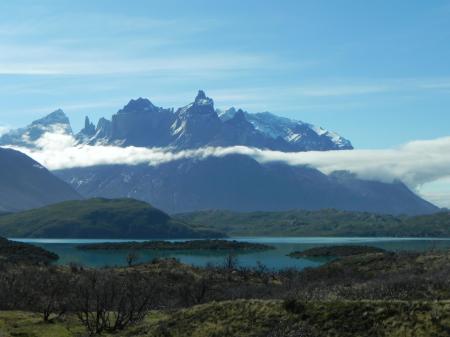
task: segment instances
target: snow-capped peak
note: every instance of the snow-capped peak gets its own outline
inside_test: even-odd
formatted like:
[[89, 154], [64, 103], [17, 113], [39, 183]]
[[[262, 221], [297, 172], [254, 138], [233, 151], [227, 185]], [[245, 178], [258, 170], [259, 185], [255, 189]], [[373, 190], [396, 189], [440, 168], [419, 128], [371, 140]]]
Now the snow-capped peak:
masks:
[[[336, 133], [314, 125], [302, 122], [303, 121], [278, 116], [269, 112], [253, 113], [244, 112], [246, 119], [252, 124], [256, 130], [273, 139], [281, 138], [290, 144], [298, 144], [305, 143], [306, 148], [313, 147], [312, 143], [324, 143], [319, 147], [327, 148], [327, 143], [331, 148], [340, 149], [352, 149], [351, 143]], [[224, 111], [218, 110], [219, 117], [224, 121], [228, 120], [234, 117], [238, 110], [234, 106]]]

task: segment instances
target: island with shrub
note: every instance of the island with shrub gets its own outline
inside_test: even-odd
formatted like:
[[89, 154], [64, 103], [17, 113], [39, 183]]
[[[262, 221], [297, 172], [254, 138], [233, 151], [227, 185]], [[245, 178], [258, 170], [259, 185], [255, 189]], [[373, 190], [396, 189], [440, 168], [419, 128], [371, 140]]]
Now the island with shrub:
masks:
[[206, 239], [208, 240], [173, 241], [148, 241], [140, 242], [136, 241], [124, 242], [110, 242], [86, 244], [77, 246], [78, 249], [85, 250], [204, 250], [217, 251], [221, 250], [226, 251], [261, 251], [274, 249], [275, 247], [259, 243], [255, 243], [232, 240]]
[[294, 258], [313, 257], [344, 257], [364, 254], [383, 253], [386, 251], [382, 249], [375, 247], [368, 246], [348, 245], [342, 245], [338, 246], [327, 246], [315, 247], [301, 251], [296, 251], [287, 255]]

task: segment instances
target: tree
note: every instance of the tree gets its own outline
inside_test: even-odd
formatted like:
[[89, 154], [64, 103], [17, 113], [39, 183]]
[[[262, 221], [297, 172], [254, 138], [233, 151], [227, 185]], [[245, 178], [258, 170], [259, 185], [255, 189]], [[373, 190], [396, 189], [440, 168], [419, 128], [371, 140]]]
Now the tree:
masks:
[[145, 274], [136, 272], [128, 272], [124, 274], [119, 274], [110, 270], [95, 270], [87, 272], [80, 276], [77, 283], [76, 304], [76, 313], [80, 321], [87, 329], [91, 335], [99, 334], [104, 331], [111, 332], [124, 329], [128, 325], [141, 321], [145, 316], [151, 307], [151, 300], [153, 296], [153, 289], [151, 281]]
[[126, 257], [126, 261], [128, 266], [131, 267], [139, 258], [139, 256], [137, 252], [136, 251], [132, 251], [131, 253], [130, 251]]
[[29, 277], [27, 289], [29, 293], [32, 306], [35, 310], [41, 312], [43, 316], [43, 319], [46, 323], [52, 319], [56, 319], [62, 316], [67, 312], [72, 299], [71, 292], [67, 290], [71, 288], [71, 277], [66, 273], [60, 272], [55, 268], [49, 267], [51, 268], [42, 268], [35, 270], [33, 274], [28, 275]]
[[238, 259], [236, 255], [232, 253], [230, 253], [225, 257], [224, 264], [224, 268], [229, 271], [236, 270], [239, 264], [239, 263]]

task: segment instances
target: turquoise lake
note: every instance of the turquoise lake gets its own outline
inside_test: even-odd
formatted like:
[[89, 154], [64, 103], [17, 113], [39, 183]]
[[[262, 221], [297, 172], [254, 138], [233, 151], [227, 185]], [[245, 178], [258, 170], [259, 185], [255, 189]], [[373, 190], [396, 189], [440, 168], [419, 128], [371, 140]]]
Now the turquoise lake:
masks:
[[[286, 256], [292, 252], [318, 246], [352, 244], [365, 245], [379, 247], [391, 251], [421, 251], [433, 249], [450, 249], [450, 239], [426, 238], [355, 238], [291, 237], [287, 238], [265, 237], [235, 237], [228, 240], [233, 240], [262, 243], [274, 246], [277, 249], [260, 252], [246, 252], [237, 254], [239, 266], [254, 267], [261, 263], [271, 269], [297, 268], [316, 267], [328, 261], [327, 259], [296, 259]], [[42, 247], [59, 255], [59, 264], [66, 264], [73, 262], [92, 267], [115, 266], [126, 265], [126, 257], [130, 251], [85, 251], [79, 250], [75, 247], [80, 244], [106, 242], [145, 241], [141, 240], [75, 239], [32, 239], [10, 238], [12, 240], [30, 243]], [[230, 253], [226, 251], [155, 251], [143, 250], [138, 252], [138, 262], [148, 262], [155, 258], [166, 258], [173, 257], [185, 263], [197, 266], [204, 266], [208, 264], [220, 265], [224, 263], [224, 259]], [[169, 240], [173, 241], [184, 241], [182, 240]]]

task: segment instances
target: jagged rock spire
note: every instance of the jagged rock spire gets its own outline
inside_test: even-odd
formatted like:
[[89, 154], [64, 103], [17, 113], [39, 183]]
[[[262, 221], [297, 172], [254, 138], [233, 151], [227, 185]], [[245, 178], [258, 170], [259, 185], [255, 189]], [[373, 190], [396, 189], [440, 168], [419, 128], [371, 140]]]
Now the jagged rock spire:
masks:
[[195, 101], [202, 100], [200, 99], [205, 99], [207, 98], [205, 92], [203, 90], [199, 90], [197, 95], [195, 99]]

